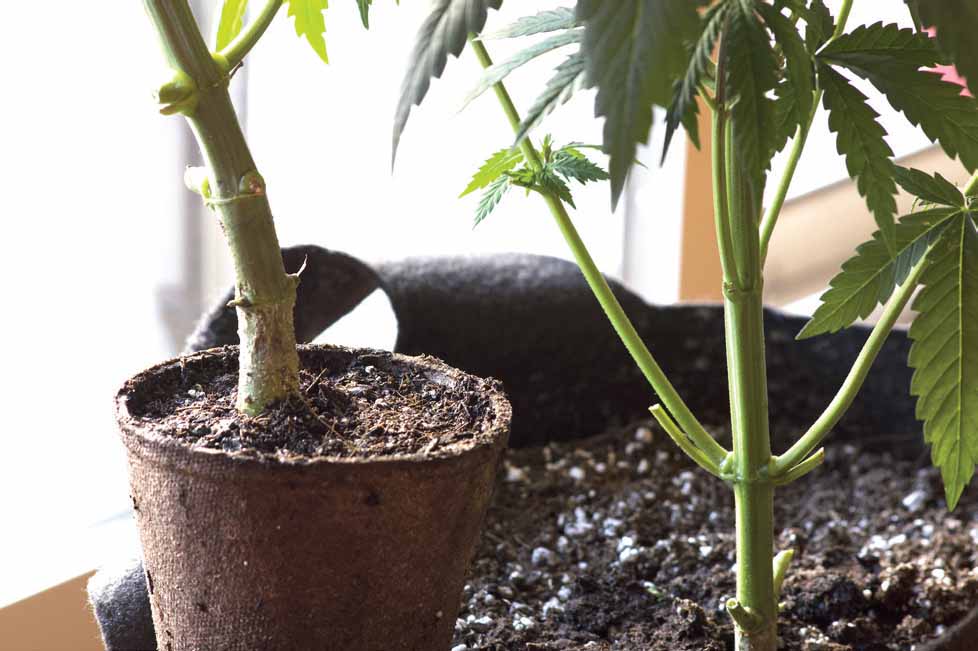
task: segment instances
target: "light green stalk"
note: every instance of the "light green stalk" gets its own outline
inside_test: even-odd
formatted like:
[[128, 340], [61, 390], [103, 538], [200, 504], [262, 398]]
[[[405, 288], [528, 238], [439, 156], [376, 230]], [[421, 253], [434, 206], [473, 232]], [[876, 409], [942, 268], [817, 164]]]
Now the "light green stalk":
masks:
[[724, 266], [724, 300], [725, 332], [733, 441], [733, 484], [736, 514], [737, 598], [727, 604], [735, 624], [735, 646], [738, 651], [774, 651], [777, 646], [777, 601], [772, 560], [774, 555], [773, 497], [774, 486], [768, 470], [772, 459], [770, 442], [762, 296], [763, 288], [757, 220], [758, 202], [739, 166], [729, 164], [735, 124], [727, 122], [727, 138], [714, 143], [714, 154], [727, 160], [726, 177], [714, 178], [715, 188], [726, 187], [728, 203], [727, 221], [736, 267]]
[[[560, 198], [551, 193], [541, 193], [549, 208], [582, 273], [609, 320], [630, 354], [664, 405], [682, 428], [685, 434], [704, 454], [713, 465], [718, 466], [726, 459], [728, 453], [704, 428], [679, 395], [658, 364], [630, 321], [583, 243]], [[503, 83], [496, 83], [493, 88], [498, 101], [515, 133], [519, 131], [521, 118]], [[520, 144], [521, 150], [529, 165], [538, 171], [543, 165], [541, 157], [528, 138], [524, 138]], [[471, 45], [482, 66], [486, 69], [492, 65], [492, 60], [482, 41], [471, 39]]]
[[283, 4], [283, 0], [269, 0], [262, 8], [258, 14], [248, 26], [223, 49], [219, 53], [225, 60], [229, 68], [233, 69], [241, 63], [246, 55], [255, 45], [270, 25]]
[[[246, 143], [228, 92], [230, 70], [225, 57], [209, 52], [187, 0], [144, 0], [145, 8], [157, 30], [164, 53], [174, 73], [174, 81], [164, 85], [159, 93], [163, 113], [184, 113], [202, 151], [207, 167], [207, 179], [201, 192], [218, 215], [230, 248], [236, 273], [236, 296], [234, 302], [239, 320], [240, 366], [237, 405], [241, 412], [257, 415], [270, 403], [298, 390], [298, 362], [293, 322], [293, 313], [298, 277], [286, 275], [263, 182]], [[246, 31], [247, 40], [232, 43], [231, 57], [239, 61], [261, 34], [280, 2], [271, 2], [264, 21]]]
[[978, 172], [976, 172], [971, 178], [964, 188], [963, 193], [966, 197], [970, 197], [978, 194]]

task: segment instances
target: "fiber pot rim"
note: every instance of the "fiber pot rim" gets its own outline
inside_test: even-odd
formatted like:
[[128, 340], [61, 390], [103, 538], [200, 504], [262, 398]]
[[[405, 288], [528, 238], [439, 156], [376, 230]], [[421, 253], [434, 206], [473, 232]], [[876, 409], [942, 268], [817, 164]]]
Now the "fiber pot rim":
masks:
[[[174, 357], [158, 363], [130, 377], [117, 392], [114, 402], [116, 418], [124, 445], [133, 453], [143, 456], [154, 456], [153, 452], [183, 453], [188, 461], [206, 459], [209, 464], [233, 465], [243, 469], [259, 469], [264, 473], [279, 470], [293, 475], [305, 469], [311, 471], [326, 468], [333, 472], [343, 469], [364, 471], [368, 467], [382, 472], [422, 466], [431, 471], [441, 467], [451, 471], [465, 472], [470, 465], [479, 465], [483, 459], [507, 445], [513, 411], [500, 382], [492, 379], [483, 379], [450, 366], [440, 359], [427, 355], [411, 356], [370, 348], [355, 348], [326, 344], [307, 344], [297, 346], [301, 361], [317, 353], [336, 353], [353, 357], [371, 356], [383, 359], [387, 366], [405, 365], [423, 369], [427, 373], [456, 382], [464, 377], [477, 380], [488, 395], [490, 408], [472, 427], [473, 437], [429, 453], [394, 454], [381, 456], [349, 456], [283, 457], [272, 453], [234, 452], [193, 446], [184, 441], [152, 432], [129, 410], [129, 401], [144, 386], [176, 367], [218, 358], [230, 365], [237, 360], [238, 346], [227, 346]], [[473, 463], [458, 463], [468, 458]]]

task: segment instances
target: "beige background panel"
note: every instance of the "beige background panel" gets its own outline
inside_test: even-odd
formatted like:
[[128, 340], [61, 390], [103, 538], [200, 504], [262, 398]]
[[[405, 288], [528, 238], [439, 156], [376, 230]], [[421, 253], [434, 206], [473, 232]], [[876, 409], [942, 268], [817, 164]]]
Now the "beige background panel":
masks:
[[[876, 229], [875, 223], [852, 181], [844, 181], [802, 196], [786, 204], [772, 238], [765, 270], [765, 302], [775, 305], [783, 305], [825, 290], [844, 262], [853, 255], [856, 246], [867, 240]], [[900, 159], [896, 162], [905, 167], [914, 167], [930, 173], [938, 172], [960, 186], [967, 182], [970, 175], [960, 162], [949, 158], [941, 149], [933, 147]], [[899, 214], [907, 214], [911, 209], [912, 197], [901, 191], [897, 199]]]

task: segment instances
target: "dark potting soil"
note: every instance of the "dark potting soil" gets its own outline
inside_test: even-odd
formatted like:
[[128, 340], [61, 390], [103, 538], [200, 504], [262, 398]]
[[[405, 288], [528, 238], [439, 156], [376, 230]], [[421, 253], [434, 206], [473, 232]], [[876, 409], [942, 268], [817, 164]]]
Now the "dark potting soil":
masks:
[[[721, 604], [735, 592], [732, 491], [678, 454], [666, 436], [650, 424], [587, 441], [509, 452], [463, 598], [452, 651], [608, 651], [725, 651], [733, 649], [733, 631]], [[910, 651], [958, 622], [978, 601], [978, 492], [967, 490], [955, 513], [947, 514], [939, 474], [923, 460], [902, 459], [885, 452], [867, 452], [839, 443], [827, 446], [827, 461], [820, 469], [776, 493], [777, 548], [797, 551], [784, 584], [780, 624], [781, 648], [787, 651]]]
[[351, 357], [344, 355], [304, 355], [303, 360], [323, 362], [300, 370], [300, 394], [269, 407], [260, 417], [246, 417], [235, 410], [237, 383], [237, 360], [210, 353], [176, 373], [166, 373], [151, 389], [138, 392], [128, 402], [129, 413], [138, 420], [143, 430], [178, 439], [196, 447], [216, 449], [238, 454], [263, 454], [291, 460], [320, 457], [377, 457], [420, 453], [435, 456], [456, 444], [469, 442], [483, 434], [477, 427], [490, 406], [487, 389], [499, 384], [461, 373], [441, 377], [415, 365], [390, 365], [390, 354], [378, 351], [375, 358], [369, 354]]

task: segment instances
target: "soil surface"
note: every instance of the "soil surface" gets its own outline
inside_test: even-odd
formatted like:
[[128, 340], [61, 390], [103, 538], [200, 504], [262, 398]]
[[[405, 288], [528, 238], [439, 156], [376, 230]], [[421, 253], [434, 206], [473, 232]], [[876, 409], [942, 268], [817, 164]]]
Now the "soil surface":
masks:
[[[734, 593], [734, 522], [731, 490], [687, 461], [659, 429], [647, 424], [579, 443], [552, 444], [544, 448], [510, 451], [463, 598], [452, 651], [579, 651], [726, 651], [733, 648], [733, 631], [721, 604]], [[787, 651], [909, 651], [957, 623], [978, 601], [978, 491], [967, 490], [954, 514], [947, 514], [939, 474], [922, 459], [899, 458], [885, 451], [869, 452], [835, 441], [822, 468], [778, 491], [776, 499], [776, 548], [797, 550], [782, 593], [781, 648]]]
[[152, 389], [139, 392], [128, 400], [129, 413], [154, 434], [176, 438], [195, 447], [211, 448], [242, 455], [272, 455], [281, 459], [305, 459], [319, 457], [371, 457], [416, 454], [434, 456], [456, 444], [472, 440], [483, 432], [474, 431], [491, 405], [487, 388], [497, 388], [499, 384], [464, 374], [441, 375], [423, 367], [401, 364], [391, 365], [389, 353], [364, 354], [358, 357], [309, 351], [302, 357], [307, 366], [300, 371], [300, 395], [272, 406], [258, 417], [247, 417], [236, 411], [237, 363], [209, 352], [176, 372], [165, 373]]

